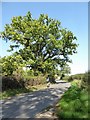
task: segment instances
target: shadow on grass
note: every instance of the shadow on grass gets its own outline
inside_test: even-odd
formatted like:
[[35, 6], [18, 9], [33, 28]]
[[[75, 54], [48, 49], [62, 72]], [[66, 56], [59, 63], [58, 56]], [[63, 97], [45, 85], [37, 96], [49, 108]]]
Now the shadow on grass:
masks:
[[0, 94], [0, 99], [7, 99], [5, 98], [11, 97], [22, 94], [23, 93], [27, 93], [35, 91], [34, 90], [34, 88], [29, 89], [31, 88], [27, 89], [28, 88], [19, 88], [21, 89], [17, 88], [19, 89], [10, 89], [5, 91], [1, 93]]
[[28, 88], [26, 87], [25, 84], [24, 80], [20, 79], [20, 80], [17, 79], [13, 76], [2, 76], [2, 91], [0, 91], [0, 99], [5, 99], [9, 97], [15, 96], [19, 94], [31, 92], [35, 90], [37, 89], [35, 87], [31, 88], [32, 87]]

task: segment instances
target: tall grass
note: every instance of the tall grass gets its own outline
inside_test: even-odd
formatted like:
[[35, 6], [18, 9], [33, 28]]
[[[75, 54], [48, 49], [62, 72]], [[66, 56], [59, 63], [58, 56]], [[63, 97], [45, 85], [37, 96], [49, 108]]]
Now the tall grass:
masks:
[[77, 86], [77, 84], [72, 84], [71, 88], [63, 95], [62, 99], [58, 102], [57, 107], [57, 112], [56, 110], [57, 114], [57, 117], [58, 115], [59, 119], [66, 120], [68, 118], [72, 119], [77, 118], [77, 119], [80, 118], [88, 118], [88, 91], [86, 89], [82, 89]]

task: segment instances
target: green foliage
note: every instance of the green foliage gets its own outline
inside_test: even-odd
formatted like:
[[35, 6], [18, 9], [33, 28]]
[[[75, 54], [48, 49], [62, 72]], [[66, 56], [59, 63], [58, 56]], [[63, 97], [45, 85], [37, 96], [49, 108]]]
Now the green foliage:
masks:
[[46, 82], [46, 77], [41, 75], [35, 76], [26, 76], [28, 75], [24, 76], [24, 80], [25, 84], [26, 87], [33, 86], [41, 84], [45, 84]]
[[71, 75], [68, 79], [68, 83], [69, 82], [73, 81], [73, 79]]
[[13, 75], [11, 76], [13, 76], [19, 81], [23, 80], [23, 79], [25, 75], [25, 73], [22, 67], [18, 66], [18, 67], [14, 72], [13, 70]]
[[20, 88], [16, 89], [12, 89], [14, 90], [10, 89], [5, 91], [1, 93], [0, 91], [0, 99], [4, 99], [10, 97], [17, 95], [19, 95], [23, 93], [33, 92], [32, 91], [34, 90], [32, 89]]
[[68, 81], [71, 82], [77, 80], [78, 81], [80, 85], [79, 86], [84, 89], [88, 89], [88, 87], [90, 76], [90, 71], [87, 72], [82, 74], [80, 74], [72, 75], [67, 78]]
[[83, 90], [79, 88], [75, 85], [73, 85], [63, 96], [61, 100], [59, 101], [57, 110], [57, 114], [60, 119], [65, 120], [68, 118], [72, 119], [77, 118], [77, 119], [82, 118], [88, 118], [88, 94], [87, 90], [83, 89]]
[[81, 73], [83, 74], [78, 74], [67, 76], [67, 75], [62, 79], [69, 81], [67, 82], [71, 82], [75, 80], [82, 81], [84, 81], [82, 80], [86, 78], [87, 80], [88, 76], [88, 75], [85, 74], [87, 73]]
[[60, 70], [56, 69], [56, 73], [54, 73], [62, 78], [59, 79], [66, 79], [65, 76], [69, 74], [70, 74], [71, 70], [68, 64], [67, 64], [63, 65], [63, 66]]
[[1, 72], [0, 75], [2, 73], [4, 75], [12, 75], [14, 71], [15, 71], [20, 67], [22, 67], [24, 63], [22, 57], [19, 55], [13, 54], [13, 55], [1, 58], [0, 59], [0, 66], [2, 70], [0, 72]]
[[68, 64], [66, 64], [62, 67], [64, 68], [61, 68], [61, 73], [65, 75], [66, 75], [70, 74], [71, 70]]
[[74, 79], [76, 80], [71, 81], [71, 85], [74, 86], [79, 86], [77, 87], [81, 88], [81, 82], [82, 81], [78, 80]]
[[[60, 22], [57, 20], [49, 18], [48, 15], [40, 14], [39, 18], [37, 19], [33, 19], [31, 14], [29, 11], [25, 16], [21, 16], [13, 17], [11, 23], [12, 24], [6, 24], [5, 27], [4, 31], [1, 34], [3, 39], [7, 41], [9, 40], [10, 41], [14, 43], [13, 45], [10, 45], [10, 51], [14, 50], [14, 48], [18, 47], [23, 46], [23, 47], [19, 49], [18, 53], [20, 54], [23, 59], [23, 60], [27, 61], [27, 65], [29, 63], [33, 71], [39, 71], [45, 74], [51, 72], [52, 70], [52, 72], [59, 66], [62, 68], [67, 62], [71, 62], [69, 55], [76, 53], [77, 44], [75, 43], [77, 39], [71, 31], [63, 28], [61, 26], [61, 22]], [[12, 74], [13, 68], [16, 69], [12, 64], [13, 67], [9, 69], [10, 70], [8, 74]], [[38, 74], [37, 72], [36, 74]], [[12, 63], [13, 65], [13, 62]]]
[[23, 76], [34, 76], [34, 71], [32, 70], [28, 70], [24, 71], [24, 73], [25, 75]]
[[14, 71], [12, 76], [2, 76], [2, 91], [5, 91], [10, 89], [14, 90], [12, 89], [25, 88], [30, 87], [36, 85], [45, 84], [46, 82], [46, 76], [44, 76], [41, 74], [40, 74], [37, 76], [32, 75], [29, 73], [28, 75], [27, 72], [24, 71], [20, 68], [18, 69], [15, 71]]
[[63, 81], [64, 80], [68, 82], [69, 77], [70, 76], [66, 75], [63, 77]]
[[72, 75], [73, 81], [74, 79], [81, 80], [83, 78], [84, 74], [74, 74], [76, 75]]
[[81, 83], [81, 87], [84, 88], [88, 89], [88, 86], [90, 78], [90, 71], [87, 72], [83, 75]]

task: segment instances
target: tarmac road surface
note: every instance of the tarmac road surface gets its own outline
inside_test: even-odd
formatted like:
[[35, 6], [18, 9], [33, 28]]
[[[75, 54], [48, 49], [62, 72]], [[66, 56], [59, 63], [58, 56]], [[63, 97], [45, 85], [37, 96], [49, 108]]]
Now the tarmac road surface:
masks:
[[35, 115], [41, 112], [41, 111], [49, 106], [54, 104], [57, 100], [61, 98], [62, 94], [70, 87], [70, 83], [62, 83], [61, 81], [61, 83], [50, 85], [50, 88], [47, 89], [47, 88], [43, 90], [35, 91], [36, 92], [21, 94], [23, 95], [13, 97], [7, 100], [4, 100], [0, 101], [2, 103], [1, 106], [2, 104], [2, 109], [0, 113], [2, 113], [2, 118], [34, 118]]

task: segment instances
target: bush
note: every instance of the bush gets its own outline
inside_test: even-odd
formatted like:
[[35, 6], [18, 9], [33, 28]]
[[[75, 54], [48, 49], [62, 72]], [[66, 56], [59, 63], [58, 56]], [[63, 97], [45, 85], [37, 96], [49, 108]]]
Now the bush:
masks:
[[70, 76], [66, 76], [62, 78], [64, 79], [62, 80], [68, 81], [69, 77]]
[[84, 75], [85, 74], [74, 74], [76, 75], [72, 75], [73, 81], [74, 79], [81, 80]]
[[34, 75], [34, 71], [32, 70], [29, 70], [25, 71], [25, 74], [28, 76], [33, 76]]
[[68, 83], [69, 82], [73, 81], [73, 79], [71, 75], [68, 79]]
[[87, 90], [88, 86], [88, 82], [90, 77], [90, 72], [87, 72], [87, 74], [86, 72], [82, 78], [81, 85], [82, 88], [86, 88]]
[[24, 81], [23, 80], [19, 80], [19, 82], [15, 77], [7, 76], [2, 76], [2, 91], [3, 91], [7, 90], [12, 89], [25, 88]]
[[18, 68], [18, 70], [17, 68], [15, 72], [14, 70], [12, 77], [13, 76], [19, 81], [23, 80], [24, 75], [25, 73], [23, 69], [22, 68]]
[[43, 84], [47, 83], [46, 82], [46, 77], [42, 75], [36, 76], [32, 76], [22, 75], [20, 72], [20, 70], [17, 74], [17, 72], [12, 76], [3, 76], [2, 79], [2, 91], [8, 90], [11, 89], [26, 88], [29, 86], [33, 86]]
[[33, 86], [41, 84], [45, 84], [46, 83], [46, 79], [45, 76], [40, 75], [38, 76], [26, 76], [24, 77], [25, 85], [26, 86]]

